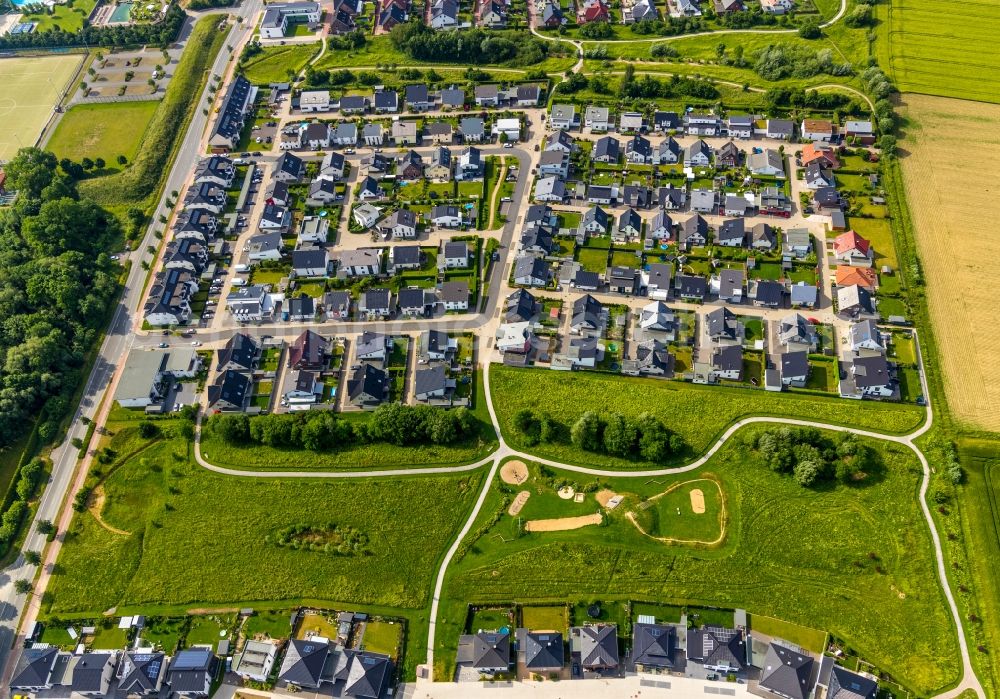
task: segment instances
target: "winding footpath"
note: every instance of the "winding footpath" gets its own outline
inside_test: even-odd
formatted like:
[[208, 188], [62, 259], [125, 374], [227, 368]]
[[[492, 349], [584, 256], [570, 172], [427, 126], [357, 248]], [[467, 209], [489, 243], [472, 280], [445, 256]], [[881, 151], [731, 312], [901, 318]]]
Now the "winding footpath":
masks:
[[[954, 688], [936, 695], [934, 699], [953, 699], [970, 690], [980, 697], [986, 696], [972, 665], [961, 616], [949, 584], [940, 537], [925, 497], [931, 478], [931, 466], [915, 441], [931, 429], [933, 422], [933, 407], [928, 400], [925, 420], [921, 426], [910, 434], [898, 436], [819, 422], [790, 418], [748, 417], [733, 423], [701, 457], [683, 466], [627, 472], [567, 464], [513, 449], [503, 437], [492, 396], [490, 377], [491, 361], [483, 364], [485, 399], [491, 422], [497, 436], [498, 447], [490, 456], [468, 465], [439, 467], [344, 471], [252, 471], [222, 467], [209, 462], [201, 450], [201, 419], [199, 415], [194, 450], [196, 462], [208, 470], [229, 476], [256, 478], [338, 478], [346, 479], [447, 474], [473, 471], [489, 464], [489, 470], [471, 512], [443, 558], [436, 576], [432, 596], [426, 653], [426, 665], [433, 677], [436, 624], [443, 588], [449, 565], [478, 517], [500, 465], [508, 458], [519, 457], [560, 469], [589, 475], [622, 478], [645, 478], [690, 472], [702, 467], [742, 428], [755, 424], [778, 424], [850, 433], [873, 439], [888, 441], [909, 448], [916, 456], [922, 466], [923, 476], [919, 491], [920, 506], [932, 538], [939, 582], [948, 604], [957, 633], [962, 666], [962, 678]], [[923, 394], [930, 397], [918, 342], [918, 356]]]

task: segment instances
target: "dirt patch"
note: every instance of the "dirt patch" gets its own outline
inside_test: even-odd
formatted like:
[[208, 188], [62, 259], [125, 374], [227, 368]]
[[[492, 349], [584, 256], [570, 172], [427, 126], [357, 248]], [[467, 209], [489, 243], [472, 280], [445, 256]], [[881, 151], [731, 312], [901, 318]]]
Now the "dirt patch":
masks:
[[600, 524], [602, 521], [602, 516], [598, 513], [590, 515], [542, 520], [533, 520], [526, 523], [526, 531], [533, 532], [547, 532], [573, 530], [586, 526]]
[[575, 489], [570, 486], [562, 486], [557, 492], [558, 496], [562, 499], [569, 500], [573, 498], [575, 494]]
[[508, 509], [508, 514], [511, 516], [517, 516], [530, 497], [530, 491], [520, 491]]
[[604, 489], [599, 491], [595, 494], [595, 498], [599, 504], [603, 507], [607, 507], [610, 500], [616, 496], [616, 493], [608, 489]]
[[527, 465], [521, 461], [511, 461], [506, 463], [501, 467], [500, 476], [505, 483], [513, 485], [519, 485], [526, 481], [529, 475]]
[[102, 486], [98, 485], [93, 491], [88, 504], [88, 510], [101, 527], [112, 533], [129, 536], [130, 532], [116, 528], [104, 521], [101, 516], [106, 498], [106, 494]]
[[704, 514], [706, 510], [705, 505], [705, 500], [703, 491], [699, 489], [694, 489], [689, 492], [692, 511], [696, 514]]

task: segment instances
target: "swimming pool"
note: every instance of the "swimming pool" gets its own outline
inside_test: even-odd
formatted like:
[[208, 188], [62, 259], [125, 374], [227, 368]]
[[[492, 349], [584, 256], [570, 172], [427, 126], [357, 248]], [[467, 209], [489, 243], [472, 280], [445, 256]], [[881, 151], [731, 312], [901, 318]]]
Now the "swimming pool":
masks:
[[127, 23], [130, 18], [132, 7], [132, 3], [120, 3], [115, 9], [109, 18], [108, 23]]

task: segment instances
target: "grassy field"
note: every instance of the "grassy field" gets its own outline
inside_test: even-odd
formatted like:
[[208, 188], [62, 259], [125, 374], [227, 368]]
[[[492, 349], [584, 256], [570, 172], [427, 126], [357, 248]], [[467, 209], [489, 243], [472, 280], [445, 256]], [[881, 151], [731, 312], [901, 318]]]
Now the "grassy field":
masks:
[[976, 1], [956, 5], [943, 15], [930, 6], [913, 0], [893, 0], [876, 8], [881, 24], [878, 30], [878, 55], [880, 64], [888, 70], [896, 85], [901, 91], [990, 102], [1000, 102], [1000, 47], [994, 39], [1000, 27], [1000, 4]]
[[[637, 526], [651, 537], [711, 544], [720, 540], [725, 532], [725, 503], [723, 486], [712, 479], [692, 479], [651, 498], [636, 509], [633, 514]], [[704, 512], [693, 511], [692, 491], [698, 491], [703, 498]]]
[[[862, 486], [803, 489], [792, 478], [772, 473], [746, 445], [754, 430], [749, 428], [712, 458], [698, 476], [713, 475], [726, 485], [733, 533], [719, 549], [663, 544], [638, 534], [625, 515], [639, 501], [693, 476], [685, 474], [648, 479], [602, 478], [596, 484], [591, 477], [530, 465], [532, 501], [538, 488], [553, 488], [567, 481], [586, 492], [605, 487], [625, 496], [623, 504], [608, 513], [604, 526], [592, 526], [570, 531], [518, 534], [516, 519], [505, 513], [514, 491], [498, 481], [493, 484], [479, 516], [450, 569], [438, 629], [437, 672], [448, 673], [467, 604], [566, 603], [628, 599], [666, 604], [736, 607], [848, 639], [854, 649], [922, 695], [957, 679], [957, 644], [936, 576], [930, 537], [915, 497], [920, 471], [912, 453], [895, 445], [872, 442], [881, 462]], [[567, 501], [567, 515], [580, 505]]]
[[34, 14], [26, 14], [22, 17], [21, 22], [37, 22], [36, 32], [45, 32], [58, 29], [72, 34], [82, 28], [85, 20], [93, 10], [96, 4], [96, 0], [71, 0], [64, 4], [58, 4], [51, 8], [51, 12], [46, 12]]
[[[367, 480], [350, 482], [245, 480], [217, 476], [192, 464], [185, 441], [167, 438], [147, 446], [132, 432], [136, 428], [113, 424], [116, 451], [135, 453], [110, 473], [102, 486], [106, 499], [101, 514], [104, 523], [130, 534], [111, 533], [90, 512], [76, 517], [67, 538], [52, 585], [48, 611], [53, 614], [99, 612], [114, 606], [253, 605], [257, 600], [346, 599], [359, 606], [369, 604], [421, 610], [426, 605], [436, 562], [459, 526], [480, 482], [477, 474], [450, 478], [417, 478], [392, 481]], [[310, 526], [321, 540], [336, 546], [337, 532], [351, 527], [364, 538], [360, 547], [345, 553], [298, 549], [271, 543], [279, 532], [294, 525]]]
[[[1000, 345], [992, 329], [1000, 320], [1000, 310], [981, 280], [988, 275], [1000, 253], [1000, 241], [991, 222], [1000, 217], [1000, 202], [991, 195], [989, 178], [981, 178], [966, 166], [966, 158], [1000, 156], [1000, 145], [992, 132], [1000, 116], [1000, 106], [907, 94], [903, 100], [908, 126], [901, 162], [917, 245], [922, 260], [930, 318], [933, 322], [948, 405], [957, 423], [976, 429], [1000, 430], [1000, 385], [992, 378], [1000, 367]], [[951, 134], [947, 139], [939, 138], [943, 128]], [[962, 201], [978, 201], [976, 206], [963, 205]]]
[[[525, 447], [513, 424], [513, 418], [520, 409], [527, 408], [549, 415], [567, 428], [590, 406], [606, 406], [605, 410], [635, 417], [647, 411], [659, 416], [666, 426], [683, 437], [691, 449], [682, 458], [706, 450], [733, 421], [749, 415], [786, 416], [896, 433], [909, 433], [923, 420], [923, 410], [912, 406], [865, 402], [787, 394], [777, 395], [759, 390], [704, 386], [653, 379], [638, 379], [584, 372], [566, 373], [540, 369], [520, 369], [494, 365], [490, 370], [492, 396], [505, 437], [515, 446]], [[637, 462], [579, 450], [566, 440], [529, 447], [534, 453], [565, 462], [627, 469], [635, 466]]]
[[0, 118], [5, 126], [0, 131], [0, 161], [10, 160], [20, 148], [33, 146], [52, 112], [53, 107], [58, 103], [84, 58], [83, 54], [68, 54], [59, 56], [11, 57], [0, 58], [0, 83], [4, 84], [0, 96]]
[[826, 634], [821, 631], [771, 617], [757, 614], [751, 616], [749, 622], [752, 630], [760, 633], [779, 637], [792, 642], [815, 653], [822, 653], [825, 649]]
[[319, 51], [320, 47], [319, 43], [271, 46], [262, 49], [262, 53], [258, 54], [241, 66], [244, 73], [251, 82], [260, 85], [266, 85], [272, 82], [284, 82], [288, 80], [288, 70], [301, 71], [312, 57]]
[[67, 111], [61, 118], [46, 147], [60, 158], [66, 157], [78, 162], [86, 156], [92, 159], [101, 158], [108, 164], [109, 173], [117, 170], [117, 155], [124, 155], [131, 163], [148, 125], [158, 105], [157, 101], [90, 104], [77, 105]]

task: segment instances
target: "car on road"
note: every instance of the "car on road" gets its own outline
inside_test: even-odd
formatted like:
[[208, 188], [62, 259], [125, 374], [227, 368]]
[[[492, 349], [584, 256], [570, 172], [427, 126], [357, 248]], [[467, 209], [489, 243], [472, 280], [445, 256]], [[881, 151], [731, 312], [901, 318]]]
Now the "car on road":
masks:
[[165, 348], [169, 347], [169, 343], [165, 342], [161, 342], [158, 346], [160, 348]]
[[196, 340], [191, 342], [191, 345], [195, 347], [199, 347], [203, 344], [199, 341]]

